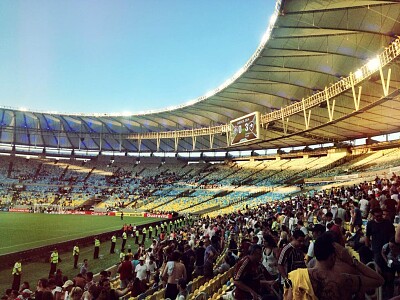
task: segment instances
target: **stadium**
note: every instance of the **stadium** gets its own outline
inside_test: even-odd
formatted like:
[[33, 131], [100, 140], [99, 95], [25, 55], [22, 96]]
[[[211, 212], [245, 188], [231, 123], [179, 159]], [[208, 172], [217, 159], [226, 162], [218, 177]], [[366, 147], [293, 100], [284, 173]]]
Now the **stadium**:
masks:
[[[207, 94], [179, 106], [133, 114], [79, 113], [59, 113], [0, 107], [0, 176], [1, 180], [0, 201], [2, 231], [0, 249], [0, 290], [10, 289], [15, 274], [15, 261], [22, 261], [22, 281], [29, 280], [33, 293], [39, 278], [47, 277], [50, 255], [56, 246], [63, 260], [57, 266], [78, 286], [72, 259], [72, 249], [77, 244], [81, 247], [80, 264], [86, 257], [97, 281], [102, 270], [110, 270], [112, 287], [122, 292], [128, 285], [130, 290], [119, 296], [129, 299], [170, 299], [169, 289], [150, 288], [154, 274], [143, 280], [147, 287], [134, 294], [135, 281], [126, 285], [119, 271], [120, 256], [109, 252], [112, 236], [117, 235], [117, 254], [128, 249], [120, 246], [123, 230], [129, 232], [127, 244], [134, 254], [145, 254], [155, 238], [160, 245], [166, 240], [167, 249], [178, 239], [176, 246], [182, 253], [191, 234], [197, 242], [220, 233], [220, 251], [211, 264], [214, 271], [223, 265], [230, 250], [228, 243], [231, 238], [221, 233], [236, 232], [237, 243], [247, 240], [252, 243], [257, 228], [270, 228], [275, 217], [283, 225], [296, 217], [291, 233], [304, 222], [311, 226], [315, 219], [328, 227], [327, 217], [339, 204], [347, 210], [342, 229], [350, 234], [362, 231], [368, 236], [368, 223], [373, 221], [375, 210], [364, 210], [361, 200], [369, 200], [368, 209], [377, 198], [391, 224], [398, 222], [400, 179], [397, 175], [400, 169], [400, 59], [400, 3], [396, 1], [338, 1], [278, 0], [264, 35], [256, 51], [234, 76]], [[210, 274], [189, 275], [186, 288], [179, 287], [187, 299], [228, 299], [232, 289], [242, 290], [239, 273], [232, 264], [225, 272]], [[367, 299], [388, 299], [398, 294], [397, 274], [392, 265], [380, 273], [386, 282], [368, 287], [377, 291]], [[100, 259], [91, 259], [95, 237], [101, 239]], [[278, 287], [273, 287], [271, 293], [277, 300], [283, 296]], [[363, 223], [355, 224], [356, 210], [363, 214]], [[352, 243], [350, 253], [362, 260]], [[379, 272], [381, 259], [373, 261]], [[386, 199], [396, 200], [395, 204], [386, 204]], [[126, 224], [135, 225], [129, 231]], [[372, 249], [376, 239], [372, 237]], [[136, 241], [138, 235], [143, 244]]]

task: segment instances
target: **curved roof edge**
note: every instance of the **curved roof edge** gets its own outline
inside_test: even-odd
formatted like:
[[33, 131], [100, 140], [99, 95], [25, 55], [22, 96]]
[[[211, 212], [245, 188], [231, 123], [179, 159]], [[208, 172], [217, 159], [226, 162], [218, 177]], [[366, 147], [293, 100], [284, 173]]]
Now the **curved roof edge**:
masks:
[[0, 106], [0, 108], [21, 111], [27, 111], [36, 113], [55, 114], [60, 115], [79, 116], [102, 117], [119, 117], [123, 116], [127, 117], [132, 116], [141, 116], [172, 111], [190, 106], [203, 101], [222, 91], [237, 80], [254, 62], [259, 56], [270, 37], [272, 30], [274, 27], [278, 16], [281, 10], [282, 4], [285, 0], [276, 0], [274, 13], [271, 17], [267, 28], [256, 50], [247, 62], [230, 78], [216, 88], [197, 98], [186, 102], [182, 104], [154, 110], [150, 110], [133, 113], [70, 113], [54, 111], [46, 111], [30, 109], [10, 107], [11, 106]]

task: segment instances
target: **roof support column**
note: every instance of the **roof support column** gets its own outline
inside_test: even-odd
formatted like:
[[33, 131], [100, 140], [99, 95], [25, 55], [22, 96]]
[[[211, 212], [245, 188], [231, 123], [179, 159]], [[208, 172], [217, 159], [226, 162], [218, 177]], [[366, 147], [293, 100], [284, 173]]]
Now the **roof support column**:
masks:
[[214, 135], [210, 133], [209, 137], [210, 139], [210, 149], [214, 148], [213, 147], [214, 137]]
[[331, 108], [329, 97], [327, 88], [325, 88], [325, 93], [327, 105], [327, 108], [329, 117], [329, 121], [332, 122], [333, 118], [334, 109], [335, 105], [335, 99], [333, 99], [332, 106]]
[[226, 131], [226, 139], [227, 147], [231, 146], [230, 145], [230, 131], [228, 131], [230, 130]]
[[379, 69], [380, 73], [381, 81], [382, 85], [384, 94], [384, 96], [387, 96], [389, 93], [389, 85], [391, 77], [391, 68], [388, 69], [387, 81], [385, 82], [384, 74], [383, 73], [382, 67], [381, 64]]
[[358, 96], [357, 94], [356, 96], [354, 81], [354, 74], [352, 73], [350, 73], [350, 78], [352, 91], [353, 97], [355, 108], [356, 112], [357, 111], [359, 110], [360, 102], [362, 87], [363, 86], [359, 86]]
[[159, 152], [160, 144], [161, 137], [160, 139], [160, 136], [158, 131], [157, 133], [156, 142], [157, 148], [157, 152]]
[[285, 119], [284, 116], [284, 114], [282, 108], [281, 109], [281, 115], [283, 127], [284, 134], [286, 135], [287, 133], [288, 125], [289, 121], [289, 117]]
[[141, 139], [139, 134], [138, 143], [138, 152], [142, 151], [141, 150]]
[[100, 129], [99, 142], [99, 149], [101, 153], [102, 150], [102, 141], [103, 129], [104, 125], [102, 122], [102, 125]]
[[174, 135], [175, 148], [175, 152], [179, 151], [178, 150], [179, 137], [178, 136], [177, 131], [174, 132], [175, 137]]
[[197, 138], [198, 137], [194, 135], [194, 128], [192, 128], [192, 150], [195, 150]]
[[305, 123], [305, 127], [307, 131], [309, 129], [311, 113], [311, 108], [308, 112], [308, 117], [307, 114], [305, 106], [304, 98], [302, 99], [303, 109]]

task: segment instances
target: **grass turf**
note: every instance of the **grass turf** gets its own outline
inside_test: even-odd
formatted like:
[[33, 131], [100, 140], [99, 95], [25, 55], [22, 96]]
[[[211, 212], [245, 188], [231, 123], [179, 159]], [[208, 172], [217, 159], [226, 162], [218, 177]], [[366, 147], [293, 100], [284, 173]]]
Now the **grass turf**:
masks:
[[125, 223], [134, 225], [138, 225], [151, 222], [159, 219], [154, 218], [132, 217], [125, 216], [123, 221], [119, 217], [105, 216], [75, 215], [32, 214], [26, 213], [0, 213], [0, 255], [25, 250], [75, 239], [78, 238], [102, 233], [120, 229]]
[[[138, 225], [162, 219], [151, 218], [133, 217], [125, 216], [123, 222], [119, 217], [103, 216], [30, 214], [20, 213], [0, 213], [0, 248], [1, 254], [27, 249], [85, 236], [121, 228], [124, 223]], [[100, 249], [103, 259], [93, 260], [93, 246], [81, 247], [79, 262], [80, 264], [86, 257], [89, 261], [89, 271], [96, 273], [109, 267], [119, 262], [119, 254], [109, 254], [110, 245], [110, 241], [106, 241], [101, 244]], [[22, 281], [28, 281], [31, 285], [31, 289], [35, 290], [35, 286], [38, 279], [43, 277], [47, 278], [50, 264], [41, 260], [36, 262], [22, 263]], [[72, 278], [80, 271], [73, 269], [73, 264], [72, 251], [60, 254], [62, 262], [56, 267], [62, 269], [64, 275]], [[11, 273], [12, 268], [0, 270], [0, 295], [7, 289], [11, 287], [12, 278]], [[134, 243], [132, 238], [128, 237], [127, 245], [132, 245], [132, 253], [136, 251], [137, 247]], [[119, 236], [117, 242], [116, 249], [120, 248], [121, 240]], [[146, 247], [150, 245], [151, 241], [146, 240]]]

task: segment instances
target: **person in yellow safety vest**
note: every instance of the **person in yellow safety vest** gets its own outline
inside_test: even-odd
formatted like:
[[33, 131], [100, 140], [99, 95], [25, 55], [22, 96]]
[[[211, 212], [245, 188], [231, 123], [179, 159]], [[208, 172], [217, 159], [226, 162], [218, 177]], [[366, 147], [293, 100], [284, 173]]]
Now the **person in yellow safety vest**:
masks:
[[100, 258], [99, 257], [99, 253], [100, 241], [98, 238], [99, 237], [95, 237], [94, 243], [95, 247], [94, 250], [94, 254], [93, 258], [96, 259]]
[[162, 233], [164, 230], [164, 223], [162, 223], [160, 224], [161, 228]]
[[146, 229], [147, 228], [143, 227], [142, 232], [142, 243], [143, 245], [146, 237]]
[[127, 234], [125, 230], [122, 234], [122, 239], [121, 252], [122, 252], [124, 248], [125, 250], [125, 246], [127, 241]]
[[57, 265], [59, 261], [59, 256], [57, 248], [55, 248], [52, 253], [50, 257], [50, 265], [49, 278], [55, 274], [57, 267]]
[[152, 235], [152, 233], [153, 229], [151, 225], [149, 227], [149, 231], [148, 238], [151, 239]]
[[14, 290], [18, 291], [20, 289], [22, 270], [22, 265], [20, 260], [19, 260], [15, 262], [12, 272], [13, 278], [12, 286], [12, 290]]
[[119, 256], [120, 262], [121, 263], [124, 261], [125, 255], [124, 251], [121, 251]]
[[79, 249], [78, 245], [76, 245], [73, 247], [73, 251], [74, 265], [74, 269], [75, 269], [79, 268], [77, 267], [79, 256], [80, 249]]
[[158, 223], [155, 227], [155, 235], [153, 236], [157, 237], [159, 228]]
[[136, 229], [135, 234], [135, 244], [137, 244], [138, 246], [139, 242], [139, 231], [140, 230]]
[[111, 243], [110, 254], [114, 254], [115, 253], [116, 239], [116, 235], [114, 234], [111, 238]]

